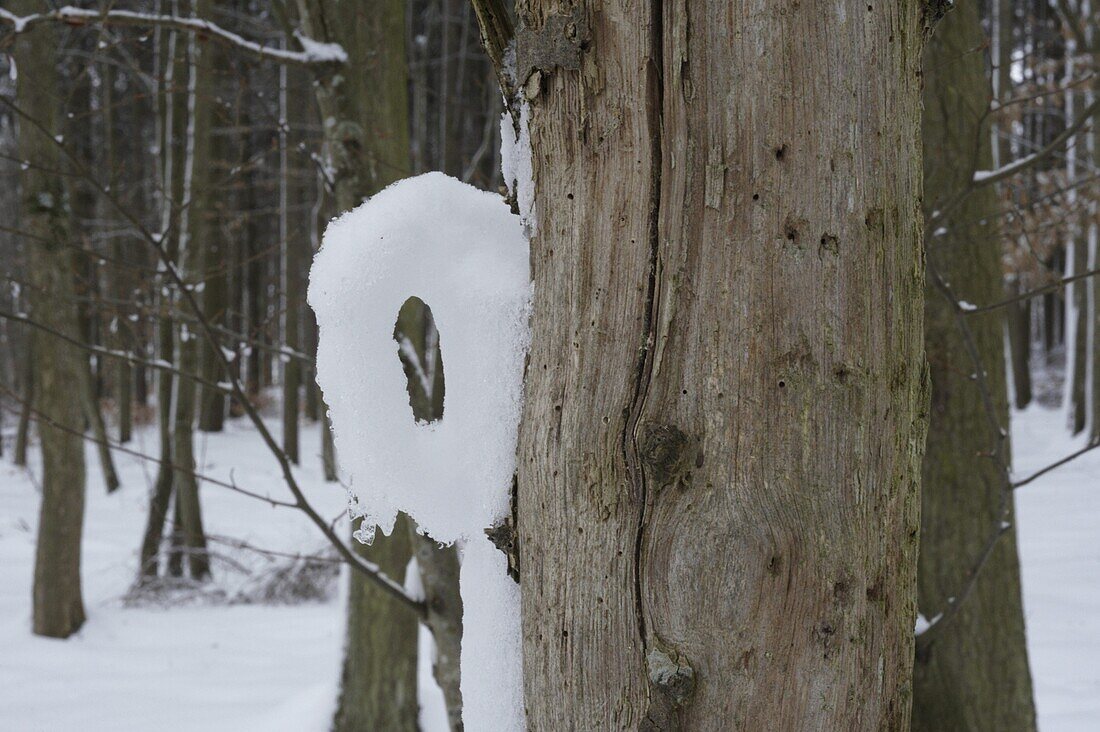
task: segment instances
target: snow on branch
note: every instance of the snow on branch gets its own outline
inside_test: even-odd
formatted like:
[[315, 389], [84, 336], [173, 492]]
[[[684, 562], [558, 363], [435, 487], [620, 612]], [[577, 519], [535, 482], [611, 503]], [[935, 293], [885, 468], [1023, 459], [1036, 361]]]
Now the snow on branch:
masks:
[[15, 34], [23, 33], [42, 23], [57, 22], [73, 25], [99, 24], [113, 26], [164, 27], [208, 36], [219, 42], [247, 53], [259, 59], [285, 64], [305, 66], [341, 65], [347, 62], [347, 54], [339, 44], [319, 42], [296, 32], [294, 36], [303, 50], [293, 51], [265, 46], [229, 31], [208, 20], [124, 10], [110, 10], [104, 11], [67, 6], [56, 10], [24, 16], [17, 16], [8, 10], [0, 9], [0, 25], [10, 26]]
[[971, 182], [976, 186], [987, 185], [1012, 176], [1055, 153], [1089, 121], [1100, 108], [1100, 100], [1096, 100], [1087, 107], [1081, 115], [1049, 144], [1040, 150], [1012, 162], [995, 170], [975, 171]]

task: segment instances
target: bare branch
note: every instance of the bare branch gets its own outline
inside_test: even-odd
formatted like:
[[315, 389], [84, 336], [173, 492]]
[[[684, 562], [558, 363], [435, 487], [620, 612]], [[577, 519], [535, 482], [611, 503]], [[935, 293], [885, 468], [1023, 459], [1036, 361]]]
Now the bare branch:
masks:
[[1045, 147], [1035, 152], [992, 171], [975, 171], [972, 178], [971, 189], [991, 184], [1012, 176], [1053, 155], [1090, 120], [1100, 107], [1100, 99], [1092, 102], [1075, 121], [1064, 130]]
[[163, 15], [124, 10], [107, 10], [103, 11], [66, 6], [57, 10], [20, 17], [0, 8], [0, 25], [10, 25], [14, 34], [24, 33], [40, 23], [56, 22], [77, 26], [96, 24], [108, 26], [164, 27], [198, 34], [265, 61], [309, 67], [344, 65], [347, 61], [347, 54], [338, 44], [318, 42], [299, 33], [294, 36], [303, 50], [293, 51], [270, 47], [248, 40], [205, 19]]
[[1096, 442], [1088, 445], [1041, 469], [1024, 479], [1013, 484], [1013, 489], [1022, 487], [1032, 482], [1043, 475], [1056, 469], [1099, 447], [1100, 447], [1100, 442]]

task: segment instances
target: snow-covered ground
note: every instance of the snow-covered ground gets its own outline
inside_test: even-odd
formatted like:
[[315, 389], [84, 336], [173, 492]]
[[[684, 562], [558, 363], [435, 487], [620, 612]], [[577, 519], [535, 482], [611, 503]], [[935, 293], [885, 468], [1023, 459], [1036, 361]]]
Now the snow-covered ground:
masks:
[[[196, 600], [183, 607], [126, 604], [123, 600], [133, 581], [156, 464], [115, 453], [123, 487], [111, 497], [105, 493], [93, 448], [87, 450], [88, 484], [82, 560], [83, 586], [88, 621], [78, 635], [66, 641], [38, 638], [29, 633], [40, 458], [32, 454], [30, 474], [12, 466], [9, 453], [0, 462], [0, 730], [16, 732], [101, 731], [307, 732], [328, 730], [337, 697], [341, 661], [345, 576], [329, 601], [274, 605]], [[209, 483], [202, 488], [205, 528], [211, 536], [231, 537], [264, 549], [316, 555], [326, 543], [300, 511], [270, 506]], [[275, 461], [245, 420], [236, 420], [221, 435], [195, 435], [199, 472], [275, 498], [290, 499]], [[335, 518], [347, 510], [344, 488], [321, 480], [319, 427], [302, 425], [302, 468], [296, 472], [311, 502], [325, 516]], [[231, 598], [249, 590], [277, 560], [222, 544], [211, 543], [216, 586]], [[430, 677], [430, 663], [422, 663], [423, 720], [426, 729], [445, 729], [441, 696]], [[156, 455], [155, 431], [137, 430], [132, 449]]]
[[[113, 496], [105, 495], [94, 451], [88, 450], [89, 483], [83, 554], [84, 591], [89, 620], [80, 633], [67, 641], [40, 639], [30, 634], [30, 595], [38, 505], [35, 478], [40, 468], [35, 454], [30, 475], [11, 466], [9, 455], [0, 460], [0, 730], [43, 732], [78, 729], [84, 732], [191, 731], [323, 732], [328, 729], [337, 693], [343, 632], [343, 597], [288, 606], [201, 601], [183, 607], [129, 606], [122, 601], [132, 583], [155, 465], [121, 454], [116, 455], [124, 487]], [[1100, 577], [1100, 453], [1099, 449], [1019, 490], [1017, 497], [1030, 651], [1042, 729], [1046, 732], [1100, 728]], [[207, 531], [278, 551], [316, 553], [325, 547], [313, 528], [298, 512], [268, 506], [210, 484], [201, 489]], [[276, 464], [251, 429], [238, 420], [223, 434], [196, 438], [203, 472], [256, 491], [286, 498]], [[1061, 412], [1037, 407], [1014, 415], [1013, 434], [1017, 477], [1021, 477], [1080, 446], [1066, 438]], [[323, 515], [336, 517], [347, 506], [343, 488], [320, 480], [318, 429], [303, 431], [301, 482]], [[231, 597], [249, 588], [272, 560], [214, 543], [216, 584]], [[426, 730], [442, 729], [441, 704], [426, 662], [422, 664], [422, 717]], [[155, 433], [141, 429], [133, 448], [155, 453]]]

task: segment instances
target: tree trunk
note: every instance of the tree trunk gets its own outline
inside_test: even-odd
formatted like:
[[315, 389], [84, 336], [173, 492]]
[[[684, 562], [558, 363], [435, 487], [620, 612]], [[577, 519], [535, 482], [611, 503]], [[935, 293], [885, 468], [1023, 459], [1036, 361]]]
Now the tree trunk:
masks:
[[[1072, 381], [1068, 385], [1070, 429], [1075, 436], [1086, 428], [1088, 412], [1088, 403], [1086, 393], [1086, 385], [1089, 355], [1087, 350], [1089, 324], [1092, 314], [1088, 300], [1088, 282], [1080, 280], [1069, 284], [1071, 301], [1067, 301], [1067, 310], [1072, 308], [1074, 315], [1074, 330], [1067, 334], [1066, 345], [1067, 373], [1071, 374]], [[1073, 268], [1071, 274], [1081, 273], [1087, 269], [1088, 257], [1088, 243], [1079, 235], [1075, 234], [1073, 245]], [[1072, 368], [1068, 365], [1072, 359]], [[1071, 227], [1076, 231], [1077, 227]]]
[[[183, 198], [185, 205], [185, 225], [180, 237], [181, 275], [192, 289], [200, 280], [205, 259], [205, 247], [210, 235], [210, 125], [213, 101], [212, 90], [213, 69], [206, 42], [192, 36], [187, 40], [190, 50], [188, 104], [190, 115], [187, 128]], [[196, 381], [188, 376], [179, 376], [175, 381], [172, 457], [174, 465], [173, 488], [188, 555], [188, 565], [192, 579], [203, 580], [211, 575], [202, 521], [193, 444], [197, 398]], [[199, 343], [203, 335], [199, 327], [182, 323], [179, 327], [177, 367], [182, 374], [197, 374], [199, 369]], [[210, 17], [211, 0], [197, 0], [195, 16], [201, 18]]]
[[600, 4], [529, 0], [520, 3], [517, 66], [530, 112], [536, 230], [531, 241], [534, 294], [531, 348], [517, 458], [526, 712], [530, 729], [902, 729], [910, 715], [920, 456], [925, 427], [926, 377], [921, 334], [924, 269], [921, 243], [919, 117], [922, 3], [857, 4], [698, 2]]
[[35, 343], [38, 336], [28, 328], [25, 339], [26, 349], [21, 362], [21, 374], [22, 400], [13, 454], [13, 464], [20, 467], [26, 467], [31, 417], [35, 399], [34, 376], [34, 367], [35, 359], [34, 355]]
[[[317, 40], [339, 43], [349, 54], [348, 62], [336, 76], [319, 79], [315, 89], [329, 163], [334, 179], [334, 196], [337, 213], [345, 212], [410, 170], [409, 157], [404, 0], [383, 0], [374, 3], [327, 0], [297, 0], [299, 19], [305, 34]], [[418, 709], [415, 679], [417, 659], [417, 620], [382, 592], [353, 576], [342, 693], [335, 720], [337, 729], [415, 729]], [[389, 537], [378, 536], [373, 546], [360, 548], [369, 561], [400, 570], [389, 576], [401, 577], [412, 553], [404, 516]], [[322, 429], [326, 431], [323, 447], [326, 473], [335, 477], [330, 426], [326, 415]], [[371, 699], [386, 699], [384, 704], [371, 703]], [[408, 668], [412, 674], [411, 694], [409, 688]], [[376, 651], [365, 651], [385, 641]]]
[[77, 388], [85, 418], [92, 428], [92, 433], [107, 493], [112, 493], [119, 488], [120, 483], [110, 450], [107, 428], [96, 394], [95, 378], [86, 353], [80, 356], [81, 367], [77, 375]]
[[[79, 399], [72, 399], [72, 385], [81, 383], [81, 373], [86, 367], [86, 355], [73, 345], [46, 334], [36, 334], [34, 349], [35, 404], [42, 455], [42, 493], [33, 584], [33, 632], [38, 635], [65, 638], [78, 631], [85, 619], [81, 590], [80, 561], [85, 482], [83, 416]], [[21, 108], [33, 123], [21, 119], [19, 127], [19, 159], [26, 162], [21, 177], [22, 214], [21, 225], [27, 234], [30, 286], [28, 295], [31, 312], [37, 322], [68, 337], [79, 340], [74, 284], [74, 253], [69, 244], [69, 215], [62, 175], [55, 173], [63, 168], [59, 148], [48, 136], [58, 133], [58, 90], [54, 56], [58, 35], [48, 27], [16, 36], [12, 51], [14, 62], [22, 71], [17, 80], [17, 98]], [[36, 11], [35, 2], [16, 0], [10, 10], [18, 15]]]
[[[1004, 297], [997, 195], [991, 186], [970, 193], [945, 219], [927, 226], [939, 235], [927, 237], [929, 276], [925, 313], [925, 340], [932, 379], [932, 404], [923, 473], [921, 550], [918, 569], [919, 609], [929, 620], [948, 611], [951, 597], [965, 603], [944, 625], [919, 638], [914, 675], [913, 730], [1035, 730], [1035, 715], [1027, 656], [1015, 530], [1011, 528], [1001, 535], [970, 596], [963, 597], [963, 589], [991, 537], [1001, 530], [1002, 521], [1013, 522], [1013, 502], [1007, 467], [1007, 443], [1000, 430], [1008, 428], [1003, 311], [962, 317], [951, 298], [976, 303], [996, 302]], [[960, 4], [940, 25], [926, 49], [923, 123], [926, 213], [942, 208], [969, 188], [971, 170], [957, 161], [974, 160], [979, 170], [993, 165], [986, 116], [991, 93], [982, 55], [973, 51], [985, 40], [976, 4]], [[934, 286], [937, 278], [951, 285], [950, 297]], [[968, 349], [971, 341], [978, 363]], [[981, 370], [985, 378], [970, 377]]]
[[[1024, 409], [1031, 403], [1033, 396], [1030, 361], [1031, 343], [1031, 319], [1032, 305], [1030, 299], [1025, 299], [1007, 307], [1008, 330], [1015, 400], [1016, 409]], [[1018, 295], [1023, 291], [1018, 275], [1012, 282], [1006, 294], [1010, 297]]]

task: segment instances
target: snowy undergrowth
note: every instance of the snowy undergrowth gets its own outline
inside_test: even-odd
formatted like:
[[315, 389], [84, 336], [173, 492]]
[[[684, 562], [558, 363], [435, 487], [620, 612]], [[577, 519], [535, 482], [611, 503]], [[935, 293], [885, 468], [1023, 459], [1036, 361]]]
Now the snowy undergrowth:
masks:
[[[149, 490], [155, 476], [155, 464], [114, 452], [123, 487], [108, 497], [100, 476], [95, 449], [87, 446], [88, 479], [82, 555], [83, 588], [88, 621], [76, 637], [63, 641], [35, 637], [30, 632], [31, 592], [39, 498], [36, 486], [42, 459], [32, 445], [30, 473], [11, 465], [9, 452], [0, 461], [0, 730], [47, 732], [78, 729], [87, 732], [328, 732], [337, 700], [345, 629], [346, 573], [335, 583], [336, 593], [327, 599], [289, 604], [283, 598], [261, 603], [260, 588], [272, 586], [266, 574], [285, 563], [212, 541], [214, 578], [211, 589], [181, 605], [150, 603], [134, 606], [124, 602], [137, 571], [137, 554], [147, 514]], [[314, 554], [325, 549], [324, 539], [299, 511], [275, 508], [208, 483], [200, 487], [206, 528], [212, 536], [232, 537], [258, 547], [294, 554]], [[289, 499], [277, 465], [253, 428], [240, 420], [230, 420], [224, 433], [195, 436], [200, 472], [276, 498]], [[345, 490], [321, 479], [319, 427], [303, 422], [301, 434], [303, 465], [294, 471], [309, 499], [326, 518], [345, 513]], [[431, 676], [430, 646], [422, 635], [420, 676], [423, 730], [441, 732], [446, 729], [442, 695]], [[157, 437], [154, 428], [137, 429], [131, 448], [156, 455]], [[211, 603], [207, 596], [217, 594], [226, 599]], [[250, 604], [235, 604], [244, 592]]]
[[[528, 313], [531, 291], [527, 242], [521, 223], [499, 196], [481, 191], [440, 173], [430, 173], [398, 182], [330, 224], [310, 274], [309, 299], [319, 326], [318, 379], [329, 405], [339, 458], [351, 481], [352, 513], [363, 516], [362, 540], [371, 542], [375, 525], [388, 535], [399, 510], [410, 515], [424, 533], [445, 544], [458, 542], [461, 550], [460, 584], [464, 613], [461, 668], [464, 724], [470, 730], [513, 732], [523, 729], [518, 585], [507, 575], [507, 558], [490, 543], [484, 531], [508, 517], [522, 390], [523, 363], [528, 343]], [[440, 335], [440, 349], [446, 375], [444, 417], [433, 424], [415, 422], [408, 403], [405, 375], [393, 336], [396, 315], [409, 297], [417, 296], [430, 307]]]

